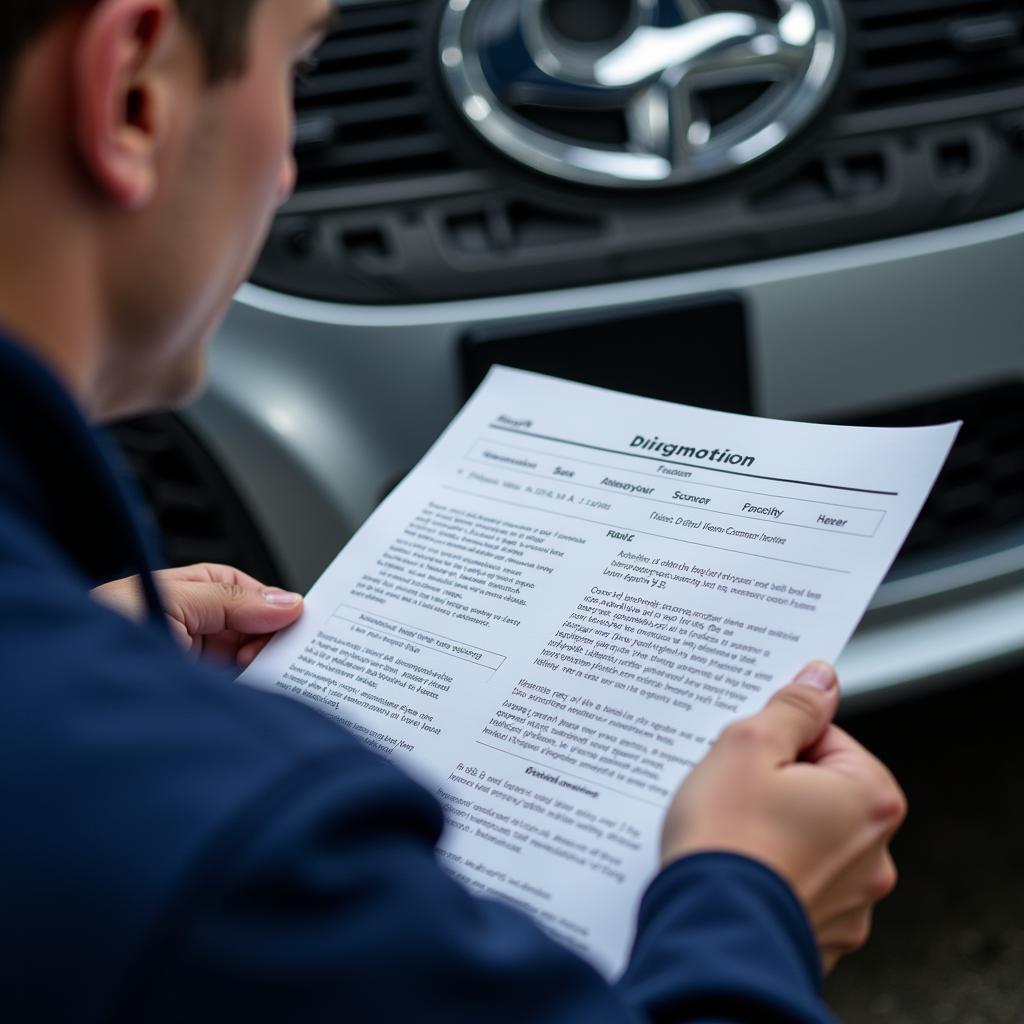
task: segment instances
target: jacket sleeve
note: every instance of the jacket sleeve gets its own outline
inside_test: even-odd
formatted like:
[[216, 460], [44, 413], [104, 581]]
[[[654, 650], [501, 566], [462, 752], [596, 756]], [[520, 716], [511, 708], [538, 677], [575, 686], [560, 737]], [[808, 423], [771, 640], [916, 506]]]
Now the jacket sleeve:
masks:
[[645, 1021], [764, 1024], [823, 1024], [834, 1020], [821, 999], [821, 967], [816, 942], [804, 910], [788, 884], [769, 868], [751, 859], [731, 853], [706, 853], [689, 856], [669, 866], [653, 882], [642, 901], [633, 953], [618, 990]]
[[643, 1021], [820, 1024], [831, 1019], [819, 1001], [813, 941], [796, 898], [770, 871], [742, 858], [726, 855], [698, 856], [673, 866], [654, 882], [643, 903], [639, 933], [630, 967], [620, 984], [614, 986], [513, 908], [472, 896], [440, 870], [433, 850], [444, 824], [434, 799], [392, 767], [362, 751], [350, 750], [297, 770], [222, 832], [146, 947], [117, 1020], [152, 1023], [218, 1020], [258, 1022], [435, 1022], [439, 1024], [638, 1024]]

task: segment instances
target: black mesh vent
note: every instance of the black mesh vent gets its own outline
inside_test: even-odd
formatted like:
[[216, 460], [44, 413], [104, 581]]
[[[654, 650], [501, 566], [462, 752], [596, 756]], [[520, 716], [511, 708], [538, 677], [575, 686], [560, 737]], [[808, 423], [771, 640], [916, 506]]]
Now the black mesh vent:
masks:
[[430, 43], [418, 20], [424, 4], [416, 1], [343, 8], [339, 28], [319, 51], [320, 65], [314, 76], [297, 86], [297, 153], [300, 170], [300, 187], [329, 184], [335, 186], [371, 182], [378, 183], [390, 177], [408, 178], [452, 169], [453, 163], [445, 136], [432, 115], [429, 96], [423, 86], [425, 51]]
[[1024, 382], [991, 388], [860, 421], [865, 426], [920, 426], [963, 419], [964, 425], [950, 458], [903, 549], [900, 559], [910, 559], [997, 537], [1003, 532], [1024, 528]]
[[844, 0], [851, 23], [855, 65], [851, 76], [855, 107], [862, 109], [875, 109], [1020, 87], [1024, 89], [1024, 12], [1017, 0]]
[[173, 567], [208, 562], [232, 565], [270, 585], [283, 586], [282, 578], [253, 521], [235, 491], [209, 453], [189, 429], [175, 415], [165, 414], [140, 418], [113, 427], [110, 432], [141, 487], [153, 524], [161, 539], [167, 564]]

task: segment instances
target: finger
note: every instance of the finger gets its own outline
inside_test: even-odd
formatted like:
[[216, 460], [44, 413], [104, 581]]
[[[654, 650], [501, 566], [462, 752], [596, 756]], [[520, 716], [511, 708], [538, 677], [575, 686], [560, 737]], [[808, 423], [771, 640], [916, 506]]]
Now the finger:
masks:
[[870, 938], [873, 920], [873, 911], [871, 906], [861, 907], [833, 920], [818, 932], [818, 940], [822, 949], [845, 956], [864, 947]]
[[887, 768], [860, 743], [839, 726], [831, 725], [813, 745], [804, 751], [803, 758], [808, 763], [827, 768], [860, 778], [874, 785], [895, 783]]
[[874, 905], [889, 897], [898, 884], [899, 872], [888, 848], [886, 846], [875, 870], [867, 880], [865, 887], [865, 897]]
[[793, 762], [802, 752], [816, 743], [828, 728], [838, 708], [839, 696], [838, 680], [831, 666], [823, 662], [812, 662], [801, 671], [793, 682], [776, 693], [760, 713], [747, 721], [764, 742], [772, 757], [781, 765]]
[[824, 893], [816, 902], [813, 914], [813, 924], [819, 935], [828, 933], [834, 922], [876, 904], [889, 896], [897, 884], [898, 876], [896, 867], [884, 839], [877, 839], [852, 863], [844, 870], [840, 883]]
[[187, 653], [193, 651], [193, 640], [183, 623], [168, 615], [166, 618], [173, 637]]
[[230, 630], [249, 635], [262, 635], [274, 633], [294, 622], [302, 613], [302, 599], [300, 595], [287, 593], [273, 588], [257, 589], [229, 583], [203, 582], [173, 582], [165, 588], [164, 599], [168, 614], [184, 624], [191, 637], [215, 635]]
[[820, 740], [805, 752], [804, 757], [808, 762], [843, 774], [858, 780], [870, 805], [871, 818], [883, 826], [886, 835], [891, 837], [905, 820], [908, 808], [906, 798], [899, 784], [888, 768], [856, 740], [839, 727], [833, 725], [823, 735]]
[[267, 588], [264, 583], [234, 567], [215, 563], [200, 563], [195, 565], [158, 571], [155, 575], [158, 583], [170, 584], [176, 582], [206, 582], [236, 585], [258, 590]]
[[827, 977], [832, 973], [844, 954], [837, 950], [826, 947], [822, 947], [821, 951], [822, 971], [824, 976]]
[[110, 609], [133, 621], [140, 621], [145, 619], [147, 612], [145, 597], [140, 577], [135, 577], [114, 581], [95, 588], [92, 592], [93, 599]]

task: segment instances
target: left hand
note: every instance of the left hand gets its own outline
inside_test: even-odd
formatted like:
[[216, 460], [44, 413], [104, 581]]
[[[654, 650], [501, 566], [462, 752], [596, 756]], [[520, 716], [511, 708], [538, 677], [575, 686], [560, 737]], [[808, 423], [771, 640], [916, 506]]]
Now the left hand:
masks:
[[[302, 596], [270, 587], [232, 567], [213, 564], [198, 564], [190, 567], [157, 571], [154, 576], [172, 631], [188, 651], [236, 666], [240, 670], [247, 668], [275, 633], [296, 621], [302, 613]], [[146, 612], [138, 577], [108, 583], [93, 591], [94, 599], [133, 620], [142, 620]]]

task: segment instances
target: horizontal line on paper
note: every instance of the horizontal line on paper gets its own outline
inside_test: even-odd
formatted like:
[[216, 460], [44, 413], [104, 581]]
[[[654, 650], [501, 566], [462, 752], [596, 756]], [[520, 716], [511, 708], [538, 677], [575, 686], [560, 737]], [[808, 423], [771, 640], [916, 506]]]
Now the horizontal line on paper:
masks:
[[493, 745], [480, 740], [476, 740], [477, 744], [490, 749], [544, 768], [551, 771], [617, 794], [617, 795], [649, 805], [661, 810], [666, 804], [649, 800], [620, 790], [603, 783], [577, 775], [547, 764], [512, 752], [504, 748]]
[[620, 524], [610, 523], [557, 511], [534, 505], [529, 505], [490, 495], [443, 484], [445, 490], [480, 498], [502, 504], [591, 524], [616, 530], [673, 541], [685, 545], [723, 551], [747, 557], [763, 559], [779, 563], [845, 575], [851, 575], [851, 570], [805, 563], [722, 546], [703, 543], [632, 527], [625, 527]]
[[695, 464], [599, 446], [583, 442], [550, 436], [496, 424], [490, 424], [491, 429], [524, 436], [621, 456], [729, 475], [767, 481], [836, 490], [893, 497], [898, 497], [900, 492], [868, 489], [866, 488], [768, 476], [724, 469], [704, 464]]

